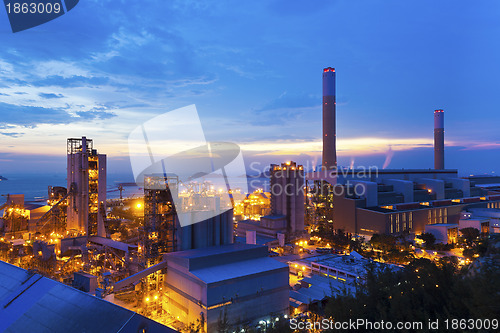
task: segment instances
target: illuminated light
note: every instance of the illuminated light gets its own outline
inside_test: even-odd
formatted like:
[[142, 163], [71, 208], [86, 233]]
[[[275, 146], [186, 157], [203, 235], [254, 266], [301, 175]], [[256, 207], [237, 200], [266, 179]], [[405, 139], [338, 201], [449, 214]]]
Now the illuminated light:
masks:
[[150, 300], [150, 298], [148, 296], [145, 300], [147, 301], [145, 302], [149, 302]]
[[287, 161], [286, 164], [286, 165], [290, 166], [288, 165], [291, 165], [291, 161]]
[[142, 206], [142, 204], [141, 203], [137, 203], [136, 208], [140, 209]]
[[158, 299], [158, 295], [155, 295], [154, 298], [156, 301]]
[[305, 271], [306, 267], [304, 266], [303, 265], [302, 270]]

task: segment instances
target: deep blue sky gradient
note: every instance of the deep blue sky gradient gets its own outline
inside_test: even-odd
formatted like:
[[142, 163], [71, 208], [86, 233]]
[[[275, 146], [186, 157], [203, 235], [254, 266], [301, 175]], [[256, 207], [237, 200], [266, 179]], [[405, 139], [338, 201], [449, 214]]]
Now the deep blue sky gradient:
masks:
[[[208, 140], [262, 145], [262, 150], [245, 151], [245, 161], [278, 162], [291, 158], [301, 161], [318, 159], [319, 151], [276, 152], [271, 143], [301, 143], [321, 140], [321, 72], [323, 67], [334, 66], [337, 71], [337, 126], [341, 164], [383, 165], [390, 145], [394, 155], [389, 167], [433, 167], [432, 146], [421, 138], [432, 140], [433, 109], [444, 109], [446, 113], [446, 167], [461, 169], [462, 174], [500, 171], [500, 60], [500, 2], [494, 1], [289, 1], [214, 1], [203, 3], [182, 0], [175, 1], [82, 0], [72, 11], [47, 24], [14, 34], [10, 30], [6, 13], [0, 9], [0, 174], [37, 167], [41, 170], [64, 170], [65, 139], [69, 136], [91, 136], [110, 158], [110, 168], [129, 172], [125, 138], [134, 127], [159, 113], [196, 103]], [[342, 139], [383, 138], [385, 144], [358, 150], [342, 149]], [[416, 144], [397, 145], [403, 139]]]

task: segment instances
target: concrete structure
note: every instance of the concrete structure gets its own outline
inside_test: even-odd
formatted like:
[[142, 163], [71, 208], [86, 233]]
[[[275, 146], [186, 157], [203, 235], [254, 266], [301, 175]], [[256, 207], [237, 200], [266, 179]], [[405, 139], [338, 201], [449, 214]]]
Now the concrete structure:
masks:
[[184, 323], [203, 322], [208, 333], [217, 332], [217, 320], [226, 311], [232, 331], [237, 327], [246, 324], [250, 326], [257, 324], [259, 320], [269, 320], [271, 315], [288, 314], [289, 300], [289, 285], [288, 266], [268, 257], [267, 247], [254, 245], [240, 244], [234, 244], [195, 250], [176, 252], [164, 255], [164, 259], [167, 263], [167, 273], [165, 277], [165, 291], [168, 299], [164, 304], [164, 309]]
[[[458, 225], [462, 211], [468, 208], [495, 207], [500, 204], [500, 195], [496, 194], [488, 195], [489, 191], [480, 187], [476, 187], [476, 183], [470, 179], [464, 179], [458, 178], [457, 170], [392, 170], [387, 169], [374, 172], [366, 172], [366, 170], [337, 170], [336, 175], [338, 184], [332, 188], [333, 220], [336, 228], [343, 228], [346, 232], [370, 236], [375, 233], [398, 233], [402, 232], [419, 233], [424, 232], [425, 225], [440, 223]], [[474, 197], [469, 196], [474, 193]]]
[[106, 332], [135, 333], [139, 332], [158, 333], [168, 333], [176, 331], [127, 309], [121, 307], [50, 279], [15, 266], [0, 261], [0, 325], [0, 332], [50, 332], [54, 333], [79, 332]]
[[322, 165], [324, 169], [333, 169], [337, 167], [336, 146], [336, 101], [335, 72], [335, 68], [329, 67], [323, 70], [323, 99], [322, 103], [323, 111], [323, 146]]
[[[366, 266], [371, 260], [364, 258], [354, 251], [347, 255], [340, 255], [326, 254], [295, 260], [289, 262], [291, 273], [303, 276], [316, 274], [331, 278], [343, 282], [354, 282], [360, 279], [364, 279], [366, 271]], [[387, 265], [376, 262], [372, 262], [377, 265]], [[393, 267], [396, 269], [397, 266], [389, 265], [389, 267]]]
[[[224, 211], [220, 208], [220, 201], [217, 197], [201, 198], [205, 200], [210, 199], [215, 211], [223, 212], [213, 217], [203, 219], [205, 211], [201, 210], [195, 210], [183, 213], [194, 221], [202, 221], [182, 227], [179, 221], [177, 209], [173, 203], [178, 195], [176, 187], [168, 186], [176, 183], [172, 176], [156, 175], [147, 175], [144, 190], [144, 228], [141, 237], [141, 242], [148, 267], [157, 263], [161, 260], [161, 255], [165, 253], [229, 244], [233, 244], [233, 209]], [[198, 203], [194, 207], [201, 207]]]
[[326, 254], [295, 260], [289, 262], [290, 273], [296, 275], [301, 278], [300, 285], [296, 285], [290, 293], [290, 305], [295, 308], [295, 313], [300, 312], [307, 311], [310, 304], [320, 301], [334, 294], [346, 292], [354, 295], [356, 289], [355, 284], [365, 279], [366, 267], [370, 262], [380, 267], [384, 265], [393, 269], [399, 269], [399, 267], [394, 265], [383, 264], [366, 259], [354, 251], [347, 255], [338, 255]]
[[437, 170], [444, 170], [444, 111], [441, 109], [434, 111], [434, 168]]
[[[271, 177], [270, 181], [271, 193], [271, 217], [284, 216], [286, 223], [285, 225], [287, 233], [302, 233], [304, 230], [304, 210], [305, 206], [304, 191], [304, 171], [302, 166], [298, 165], [294, 162], [287, 162], [280, 165], [271, 165]], [[266, 220], [266, 217], [261, 218]]]
[[252, 221], [248, 220], [238, 222], [237, 236], [245, 237], [247, 230], [255, 230], [259, 236], [270, 237], [276, 239], [278, 233], [282, 233], [286, 235], [287, 240], [298, 238], [304, 234], [304, 223], [305, 205], [304, 188], [305, 180], [303, 166], [291, 161], [278, 165], [272, 164], [270, 169], [271, 175], [270, 180], [271, 202], [271, 214], [266, 216], [262, 216], [259, 221]]
[[459, 235], [458, 230], [458, 224], [452, 224], [442, 223], [440, 224], [429, 224], [425, 226], [425, 232], [434, 235], [436, 240], [435, 242], [445, 244], [450, 243], [455, 243], [457, 240]]
[[[481, 222], [481, 232], [500, 233], [500, 201], [488, 203], [487, 208], [469, 208], [465, 214], [468, 215], [462, 219], [466, 219], [477, 220]], [[485, 230], [486, 226], [486, 221], [488, 221], [488, 231]]]
[[73, 275], [74, 276], [73, 281], [73, 287], [77, 289], [91, 294], [95, 294], [95, 292], [98, 287], [97, 276], [93, 275], [83, 272], [74, 272]]
[[473, 216], [473, 214], [469, 212], [462, 212], [461, 217], [459, 221], [458, 227], [459, 231], [465, 228], [473, 228], [477, 230], [482, 233], [491, 233], [489, 232], [495, 233], [494, 228], [490, 228], [490, 218], [486, 217], [481, 217]]
[[76, 233], [91, 236], [98, 235], [96, 236], [106, 237], [104, 222], [106, 215], [106, 155], [97, 153], [93, 146], [93, 141], [84, 137], [80, 138], [69, 138], [67, 141], [67, 185], [68, 191], [73, 191], [68, 203], [67, 216], [67, 229]]

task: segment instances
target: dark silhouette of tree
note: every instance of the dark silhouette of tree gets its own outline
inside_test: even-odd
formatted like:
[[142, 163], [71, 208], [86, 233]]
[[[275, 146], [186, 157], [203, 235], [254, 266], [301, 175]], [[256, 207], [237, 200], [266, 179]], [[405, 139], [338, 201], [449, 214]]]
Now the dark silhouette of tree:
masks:
[[396, 237], [392, 236], [393, 235], [381, 234], [374, 234], [370, 240], [370, 244], [375, 248], [384, 251], [389, 251], [395, 249], [396, 243]]
[[479, 237], [480, 233], [478, 229], [470, 227], [465, 228], [459, 230], [462, 234], [462, 235], [464, 238], [467, 245], [471, 246], [474, 240], [475, 240]]
[[410, 322], [424, 322], [424, 332], [430, 332], [426, 326], [427, 321], [437, 319], [441, 322], [448, 318], [498, 318], [500, 310], [498, 303], [498, 295], [500, 291], [500, 270], [493, 264], [484, 268], [472, 275], [457, 271], [457, 266], [444, 261], [438, 265], [427, 259], [418, 259], [401, 269], [397, 270], [384, 267], [380, 268], [374, 265], [369, 265], [364, 283], [359, 285], [354, 295], [345, 293], [336, 295], [329, 298], [325, 310], [325, 315], [336, 321], [346, 321], [353, 319], [362, 318], [371, 321]]
[[425, 247], [429, 249], [433, 248], [433, 247], [435, 243], [436, 239], [434, 235], [430, 233], [423, 233], [418, 237], [421, 239], [425, 242]]
[[277, 321], [275, 320], [270, 327], [267, 328], [266, 332], [281, 333], [287, 333], [292, 332], [289, 321], [285, 319], [283, 315], [277, 316], [278, 320]]

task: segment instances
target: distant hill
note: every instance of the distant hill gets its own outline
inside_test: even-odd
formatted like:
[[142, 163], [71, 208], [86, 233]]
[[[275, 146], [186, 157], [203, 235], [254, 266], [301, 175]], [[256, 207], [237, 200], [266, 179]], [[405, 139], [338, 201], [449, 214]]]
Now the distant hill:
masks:
[[256, 175], [255, 174], [253, 175], [247, 174], [247, 177], [250, 178], [270, 178], [270, 169], [268, 169]]

